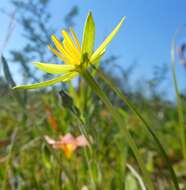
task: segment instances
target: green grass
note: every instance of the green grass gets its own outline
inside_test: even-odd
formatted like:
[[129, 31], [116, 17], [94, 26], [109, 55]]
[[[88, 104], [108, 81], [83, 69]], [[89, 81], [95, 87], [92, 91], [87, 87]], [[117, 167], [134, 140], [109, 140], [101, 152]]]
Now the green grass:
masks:
[[[90, 189], [125, 189], [141, 189], [137, 179], [126, 166], [126, 163], [130, 164], [138, 173], [142, 180], [142, 174], [130, 148], [127, 144], [124, 130], [118, 128], [110, 113], [85, 83], [81, 83], [81, 89], [87, 89], [89, 92], [83, 100], [82, 98], [84, 91], [79, 91], [76, 89], [71, 89], [69, 93], [73, 99], [74, 104], [79, 110], [81, 116], [77, 117], [69, 108], [64, 108], [60, 99], [57, 95], [58, 91], [44, 92], [28, 92], [28, 100], [24, 111], [12, 95], [1, 99], [0, 126], [1, 145], [0, 154], [0, 185], [5, 189], [15, 189], [16, 185], [20, 189], [80, 189], [85, 185]], [[177, 113], [175, 105], [161, 100], [149, 100], [144, 98], [142, 102], [138, 101], [138, 109], [143, 116], [151, 125], [162, 141], [171, 163], [174, 167], [180, 183], [183, 186], [185, 182], [185, 165], [182, 159], [182, 148], [179, 143], [180, 135], [174, 132], [177, 125]], [[123, 126], [129, 130], [145, 163], [146, 168], [151, 175], [155, 189], [173, 189], [172, 179], [168, 171], [164, 160], [157, 149], [153, 139], [144, 128], [141, 122], [137, 119], [135, 115], [123, 107], [124, 111], [120, 110], [123, 117]], [[61, 134], [70, 132], [76, 135], [80, 134], [79, 127], [83, 127], [91, 138], [91, 151], [86, 147], [86, 155], [84, 149], [79, 149], [74, 154], [72, 159], [68, 160], [61, 151], [54, 150], [47, 144], [43, 138], [46, 134], [52, 137], [56, 138]], [[53, 129], [47, 118], [47, 108], [48, 108], [57, 124], [57, 130]], [[182, 104], [186, 105], [184, 99]], [[133, 97], [128, 98], [132, 101]], [[147, 110], [155, 110], [151, 112]], [[148, 109], [143, 108], [148, 106]]]
[[[70, 83], [65, 86], [60, 86], [56, 89], [41, 91], [12, 91], [3, 84], [1, 94], [7, 94], [0, 99], [1, 110], [0, 116], [0, 186], [2, 190], [11, 189], [65, 189], [69, 190], [80, 189], [122, 189], [131, 190], [146, 189], [150, 190], [159, 189], [165, 190], [182, 189], [186, 187], [185, 181], [186, 173], [186, 165], [184, 157], [184, 122], [183, 117], [185, 113], [186, 97], [179, 95], [175, 73], [174, 60], [173, 63], [173, 73], [178, 105], [164, 100], [160, 97], [148, 98], [142, 95], [140, 96], [136, 93], [131, 93], [127, 97], [106, 75], [99, 71], [94, 70], [94, 74], [95, 80], [92, 76], [92, 72], [82, 71], [81, 78], [76, 88]], [[55, 139], [67, 133], [71, 133], [75, 136], [84, 134], [89, 142], [90, 146], [83, 148], [79, 148], [74, 153], [71, 159], [67, 158], [62, 150], [53, 149], [45, 140], [43, 136], [47, 135]], [[2, 59], [3, 66], [6, 78], [9, 86], [15, 85], [7, 64], [6, 60]], [[177, 120], [177, 112], [179, 117]]]

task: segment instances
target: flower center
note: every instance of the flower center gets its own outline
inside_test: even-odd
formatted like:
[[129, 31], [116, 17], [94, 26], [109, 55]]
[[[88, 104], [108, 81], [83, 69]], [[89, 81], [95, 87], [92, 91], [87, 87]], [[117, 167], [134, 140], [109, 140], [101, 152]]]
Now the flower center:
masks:
[[49, 45], [49, 49], [58, 57], [66, 64], [76, 65], [80, 65], [81, 61], [81, 47], [78, 39], [77, 36], [72, 28], [70, 28], [70, 31], [71, 35], [64, 30], [62, 30], [63, 41], [62, 42], [54, 35], [51, 36], [52, 41], [53, 41], [56, 48], [57, 49], [55, 49]]

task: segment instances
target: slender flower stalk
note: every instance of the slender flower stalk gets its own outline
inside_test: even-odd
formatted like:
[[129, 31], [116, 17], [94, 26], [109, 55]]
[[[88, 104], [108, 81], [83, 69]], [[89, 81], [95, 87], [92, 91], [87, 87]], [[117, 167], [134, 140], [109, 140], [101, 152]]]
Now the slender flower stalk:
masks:
[[179, 30], [175, 35], [172, 42], [171, 53], [171, 57], [172, 73], [173, 80], [175, 92], [176, 94], [176, 100], [178, 115], [179, 128], [178, 133], [179, 131], [180, 140], [182, 148], [182, 152], [183, 158], [186, 162], [186, 136], [185, 132], [184, 117], [184, 113], [182, 103], [181, 97], [180, 97], [178, 84], [177, 80], [176, 71], [175, 56], [176, 40], [176, 38], [179, 33]]
[[115, 109], [110, 101], [106, 95], [101, 89], [94, 79], [88, 71], [86, 71], [81, 73], [82, 76], [86, 81], [89, 85], [99, 97], [105, 105], [110, 112], [113, 118], [120, 128], [121, 129], [123, 129], [125, 133], [125, 136], [126, 140], [134, 154], [136, 159], [143, 174], [146, 185], [149, 190], [154, 190], [154, 187], [151, 179], [149, 174], [146, 169], [145, 164], [142, 158], [134, 141], [133, 140], [131, 135], [127, 129], [128, 128], [123, 127], [123, 120], [117, 110]]
[[4, 180], [3, 179], [1, 188], [2, 190], [6, 190], [7, 188], [7, 183], [9, 175], [8, 174], [11, 169], [12, 163], [11, 165], [11, 160], [13, 160], [13, 151], [16, 141], [16, 139], [18, 131], [18, 127], [17, 126], [14, 130], [13, 135], [12, 133], [11, 141], [8, 151], [7, 159], [5, 167]]

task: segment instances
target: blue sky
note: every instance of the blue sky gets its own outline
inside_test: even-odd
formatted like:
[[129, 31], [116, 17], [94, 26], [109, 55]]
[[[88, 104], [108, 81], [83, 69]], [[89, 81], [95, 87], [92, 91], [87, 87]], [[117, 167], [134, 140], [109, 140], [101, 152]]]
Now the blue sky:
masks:
[[[177, 28], [186, 24], [186, 1], [184, 0], [121, 0], [75, 0], [71, 1], [63, 0], [51, 0], [49, 8], [53, 17], [53, 25], [58, 27], [59, 31], [64, 25], [62, 18], [66, 15], [73, 5], [78, 5], [79, 9], [79, 14], [75, 20], [76, 24], [75, 30], [77, 31], [79, 37], [81, 37], [82, 30], [85, 19], [89, 10], [92, 10], [96, 25], [96, 48], [101, 43], [104, 38], [113, 28], [118, 23], [122, 16], [126, 15], [127, 19], [116, 37], [109, 46], [106, 56], [113, 54], [120, 56], [118, 63], [124, 67], [128, 66], [137, 60], [138, 66], [136, 69], [134, 78], [148, 78], [152, 75], [153, 67], [157, 65], [167, 64], [170, 65], [170, 50], [171, 40]], [[8, 56], [9, 49], [19, 48], [24, 41], [21, 35], [21, 31], [20, 27], [17, 23], [14, 32], [5, 52]], [[2, 41], [5, 36], [9, 19], [0, 13], [0, 22], [2, 27], [0, 31], [0, 46], [2, 45]], [[180, 86], [182, 89], [186, 87], [186, 72], [181, 65], [178, 64], [177, 69], [178, 77]], [[11, 12], [13, 8], [8, 5], [7, 0], [1, 0], [0, 7], [5, 9]], [[167, 88], [170, 94], [173, 95], [172, 81], [169, 73], [169, 81], [167, 85]], [[180, 40], [185, 39], [182, 36]]]

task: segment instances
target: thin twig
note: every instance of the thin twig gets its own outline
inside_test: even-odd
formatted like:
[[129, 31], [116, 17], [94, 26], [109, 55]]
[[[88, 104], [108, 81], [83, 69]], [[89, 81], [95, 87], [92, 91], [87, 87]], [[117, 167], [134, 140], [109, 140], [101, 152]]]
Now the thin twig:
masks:
[[127, 163], [126, 165], [129, 170], [130, 170], [133, 175], [137, 180], [138, 181], [140, 186], [142, 190], [146, 190], [145, 184], [144, 183], [142, 179], [138, 173], [131, 165]]

